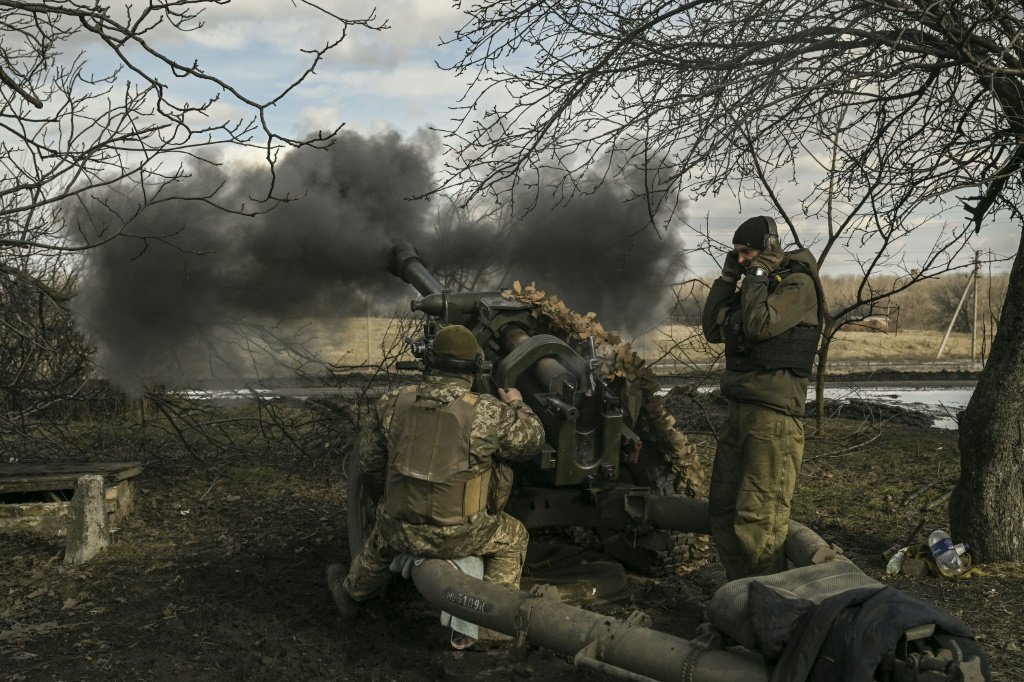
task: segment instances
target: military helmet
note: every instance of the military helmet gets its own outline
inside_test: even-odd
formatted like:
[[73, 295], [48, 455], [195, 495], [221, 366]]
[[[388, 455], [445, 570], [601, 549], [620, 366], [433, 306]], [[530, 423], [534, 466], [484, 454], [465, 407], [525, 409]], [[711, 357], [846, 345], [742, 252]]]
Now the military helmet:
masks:
[[461, 325], [449, 325], [440, 330], [434, 339], [433, 346], [433, 355], [439, 359], [461, 360], [472, 362], [483, 356], [483, 352], [475, 337], [469, 329]]

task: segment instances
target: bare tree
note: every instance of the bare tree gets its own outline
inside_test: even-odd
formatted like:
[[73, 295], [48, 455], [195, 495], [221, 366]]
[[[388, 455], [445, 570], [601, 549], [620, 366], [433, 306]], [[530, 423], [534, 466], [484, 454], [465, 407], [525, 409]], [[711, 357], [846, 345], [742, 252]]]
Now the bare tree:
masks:
[[[440, 194], [437, 198], [431, 225], [435, 242], [432, 248], [438, 256], [431, 261], [438, 263], [434, 274], [453, 291], [471, 291], [494, 287], [508, 276], [509, 264], [501, 262], [501, 256], [507, 252], [511, 231], [514, 223], [507, 208], [497, 204], [489, 205], [482, 201], [463, 201], [456, 197]], [[472, 252], [475, 257], [469, 262], [453, 263], [445, 256], [454, 252]]]
[[[6, 38], [0, 56], [0, 80], [3, 84], [0, 114], [3, 130], [3, 174], [0, 189], [8, 239], [24, 244], [40, 243], [32, 228], [62, 224], [55, 208], [69, 198], [128, 180], [143, 186], [147, 203], [175, 198], [215, 201], [215, 192], [191, 197], [180, 188], [191, 163], [214, 163], [213, 153], [234, 146], [260, 148], [271, 171], [282, 146], [325, 146], [335, 131], [322, 132], [306, 140], [282, 135], [269, 123], [268, 112], [312, 74], [327, 52], [341, 43], [352, 28], [379, 29], [385, 27], [372, 16], [346, 20], [309, 1], [297, 3], [338, 24], [336, 37], [322, 45], [303, 50], [309, 63], [274, 95], [258, 101], [191, 58], [181, 59], [160, 45], [172, 45], [177, 35], [203, 30], [203, 13], [208, 6], [228, 4], [211, 0], [175, 0], [171, 2], [129, 4], [118, 9], [72, 0], [52, 3], [0, 2], [0, 33]], [[90, 56], [114, 63], [108, 73], [96, 75]], [[226, 103], [241, 109], [242, 117], [219, 114], [215, 106]], [[272, 180], [263, 190], [264, 198], [274, 196]], [[11, 221], [21, 222], [22, 233], [11, 232]]]
[[[885, 264], [901, 264], [912, 282], [924, 268], [949, 264], [987, 217], [1002, 210], [1024, 225], [1020, 210], [1024, 189], [1024, 13], [1018, 4], [959, 0], [880, 2], [872, 0], [760, 0], [748, 3], [599, 0], [491, 0], [469, 8], [470, 20], [453, 38], [465, 44], [465, 55], [454, 68], [473, 77], [455, 133], [449, 186], [491, 188], [539, 167], [556, 166], [566, 173], [559, 189], [565, 190], [610, 147], [631, 139], [632, 163], [692, 198], [730, 190], [744, 198], [751, 189], [773, 203], [807, 155], [823, 161], [821, 178], [796, 215], [828, 218], [819, 261], [839, 244], [861, 254], [866, 276]], [[1024, 548], [1024, 466], [1018, 454], [1024, 407], [1024, 267], [1018, 253], [992, 354], [961, 427], [962, 477], [950, 507], [954, 530], [986, 559], [1016, 558]], [[922, 263], [907, 263], [902, 251], [867, 244], [867, 233], [889, 246], [923, 222], [952, 225]], [[945, 216], [962, 208], [968, 212], [968, 225]], [[799, 245], [802, 236], [790, 219], [790, 234]], [[659, 164], [652, 150], [668, 156]]]
[[[256, 99], [201, 62], [178, 51], [190, 33], [204, 31], [204, 13], [209, 7], [228, 5], [231, 0], [176, 0], [108, 5], [80, 0], [45, 2], [0, 1], [0, 304], [4, 313], [0, 337], [4, 363], [0, 389], [6, 410], [17, 412], [74, 393], [87, 375], [87, 347], [72, 326], [66, 303], [74, 293], [76, 252], [110, 239], [132, 234], [132, 220], [145, 210], [179, 201], [199, 201], [227, 210], [246, 212], [252, 208], [218, 203], [221, 186], [203, 188], [188, 181], [231, 149], [251, 149], [265, 160], [266, 184], [251, 189], [253, 203], [265, 210], [284, 197], [276, 197], [274, 169], [280, 150], [291, 147], [330, 145], [336, 130], [324, 131], [303, 139], [281, 134], [272, 124], [268, 112], [312, 75], [325, 56], [353, 30], [379, 30], [387, 27], [373, 15], [347, 19], [310, 0], [294, 2], [295, 11], [304, 11], [332, 36], [319, 45], [295, 46], [304, 63], [270, 95]], [[68, 220], [68, 207], [75, 207], [80, 220], [97, 201], [94, 194], [119, 187], [134, 197], [103, 217], [87, 240], [74, 237], [79, 227]]]

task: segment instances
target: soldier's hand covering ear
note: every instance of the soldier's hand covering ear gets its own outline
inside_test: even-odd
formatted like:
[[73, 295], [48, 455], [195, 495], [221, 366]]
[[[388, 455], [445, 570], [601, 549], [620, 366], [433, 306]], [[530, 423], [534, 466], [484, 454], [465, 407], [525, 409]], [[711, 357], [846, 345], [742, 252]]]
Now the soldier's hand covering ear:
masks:
[[759, 267], [764, 269], [766, 273], [771, 273], [779, 266], [783, 257], [783, 253], [780, 242], [777, 236], [773, 235], [769, 235], [766, 239], [766, 246], [752, 262], [748, 265], [748, 270]]
[[739, 263], [738, 256], [735, 250], [730, 250], [725, 258], [722, 270], [721, 277], [724, 280], [731, 283], [736, 283], [744, 273], [744, 267]]

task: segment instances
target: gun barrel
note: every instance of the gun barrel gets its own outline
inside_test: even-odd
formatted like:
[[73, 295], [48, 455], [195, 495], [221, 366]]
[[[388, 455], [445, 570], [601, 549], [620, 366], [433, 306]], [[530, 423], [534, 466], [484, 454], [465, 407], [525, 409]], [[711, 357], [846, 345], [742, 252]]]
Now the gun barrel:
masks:
[[411, 285], [423, 296], [442, 293], [445, 288], [430, 272], [414, 247], [406, 241], [395, 241], [390, 254], [389, 271]]

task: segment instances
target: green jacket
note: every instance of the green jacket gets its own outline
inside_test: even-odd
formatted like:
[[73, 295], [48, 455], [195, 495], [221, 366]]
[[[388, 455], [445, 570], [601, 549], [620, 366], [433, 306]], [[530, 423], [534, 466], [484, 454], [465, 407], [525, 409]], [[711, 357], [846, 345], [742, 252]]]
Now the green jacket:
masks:
[[[817, 265], [811, 253], [805, 249], [785, 253], [778, 270], [786, 271], [791, 261], [796, 261], [808, 267], [812, 274], [796, 271], [785, 274], [775, 286], [769, 287], [773, 276], [745, 276], [738, 292], [735, 284], [719, 278], [713, 283], [702, 313], [702, 325], [705, 338], [712, 343], [723, 343], [725, 339], [724, 325], [728, 312], [739, 307], [744, 336], [754, 343], [777, 336], [798, 325], [818, 325]], [[738, 402], [759, 404], [795, 416], [801, 416], [805, 409], [808, 380], [787, 369], [757, 370], [742, 372], [726, 370], [721, 380], [722, 397]]]

